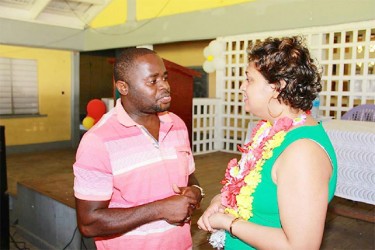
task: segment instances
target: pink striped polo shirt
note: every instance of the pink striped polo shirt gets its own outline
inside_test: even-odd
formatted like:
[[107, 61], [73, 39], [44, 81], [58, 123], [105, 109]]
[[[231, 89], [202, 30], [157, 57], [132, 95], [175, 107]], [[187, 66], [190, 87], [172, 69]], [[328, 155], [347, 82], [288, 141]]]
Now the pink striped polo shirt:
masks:
[[[168, 197], [174, 194], [172, 185], [187, 186], [188, 176], [196, 170], [192, 154], [186, 125], [179, 117], [172, 113], [165, 112], [159, 114], [160, 126], [158, 142], [149, 134], [145, 128], [132, 120], [123, 108], [120, 99], [116, 101], [116, 107], [111, 110], [94, 126], [83, 136], [76, 154], [76, 161], [73, 166], [74, 174], [74, 194], [78, 199], [97, 201], [110, 200], [109, 208], [124, 208], [137, 206]], [[97, 249], [192, 249], [192, 242], [189, 223], [182, 226], [174, 226], [163, 220], [159, 220], [141, 226], [116, 238], [102, 237], [95, 239]]]

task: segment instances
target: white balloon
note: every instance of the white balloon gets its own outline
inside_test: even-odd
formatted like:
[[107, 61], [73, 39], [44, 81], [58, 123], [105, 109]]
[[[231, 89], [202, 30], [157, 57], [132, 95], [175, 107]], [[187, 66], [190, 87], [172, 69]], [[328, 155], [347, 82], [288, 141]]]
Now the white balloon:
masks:
[[217, 58], [219, 57], [215, 57], [213, 61], [214, 67], [215, 65], [216, 70], [221, 70], [225, 69], [226, 62], [224, 58], [221, 57]]
[[210, 42], [208, 47], [211, 49], [212, 55], [216, 56], [220, 56], [225, 50], [225, 46], [224, 42], [216, 40], [214, 40]]
[[208, 73], [211, 73], [215, 71], [215, 67], [213, 62], [207, 61], [206, 60], [203, 64], [203, 70]]
[[210, 48], [208, 47], [210, 46], [206, 46], [203, 51], [203, 54], [205, 57], [206, 58], [211, 55], [212, 55], [212, 52]]

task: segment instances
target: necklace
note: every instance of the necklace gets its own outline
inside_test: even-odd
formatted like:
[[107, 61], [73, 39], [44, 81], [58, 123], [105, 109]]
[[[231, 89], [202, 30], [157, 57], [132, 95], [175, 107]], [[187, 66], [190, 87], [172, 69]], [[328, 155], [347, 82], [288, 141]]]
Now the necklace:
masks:
[[242, 147], [238, 147], [239, 151], [243, 153], [241, 159], [238, 163], [236, 158], [232, 159], [228, 164], [224, 178], [221, 183], [224, 185], [221, 191], [222, 195], [222, 204], [226, 207], [225, 212], [241, 218], [247, 220], [253, 216], [252, 210], [253, 196], [257, 186], [261, 181], [261, 172], [265, 161], [272, 157], [274, 149], [281, 145], [288, 131], [295, 126], [304, 124], [306, 120], [306, 114], [304, 113], [294, 119], [286, 117], [276, 120], [273, 125], [270, 122], [262, 120], [257, 125], [252, 132], [252, 140]]

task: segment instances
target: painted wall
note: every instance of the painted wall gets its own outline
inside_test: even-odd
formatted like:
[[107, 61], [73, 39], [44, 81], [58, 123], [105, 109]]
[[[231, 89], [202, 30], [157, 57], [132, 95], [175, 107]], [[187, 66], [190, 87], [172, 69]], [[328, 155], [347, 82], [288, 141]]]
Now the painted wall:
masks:
[[[211, 40], [205, 40], [201, 41], [197, 41], [183, 42], [163, 44], [158, 44], [153, 46], [153, 49], [163, 58], [186, 67], [197, 66], [202, 66], [205, 59], [203, 53], [203, 49], [208, 45]], [[216, 94], [216, 77], [215, 73], [210, 73], [208, 81], [209, 83], [209, 98], [215, 98]]]
[[5, 125], [6, 146], [10, 146], [61, 141], [66, 141], [71, 139], [71, 68], [72, 52], [68, 51], [41, 49], [0, 45], [0, 57], [31, 59], [37, 60], [38, 70], [39, 106], [40, 116], [33, 116], [22, 118], [8, 118], [0, 117], [0, 125]]

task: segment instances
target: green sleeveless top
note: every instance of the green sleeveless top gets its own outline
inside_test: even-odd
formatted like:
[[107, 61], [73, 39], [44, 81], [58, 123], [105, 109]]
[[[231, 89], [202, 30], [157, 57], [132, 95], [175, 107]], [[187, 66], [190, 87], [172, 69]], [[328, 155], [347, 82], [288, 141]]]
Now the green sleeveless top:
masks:
[[[288, 132], [286, 135], [284, 140], [280, 146], [274, 149], [273, 156], [264, 163], [262, 171], [262, 180], [258, 185], [253, 195], [254, 198], [253, 203], [253, 216], [249, 220], [250, 222], [264, 226], [277, 228], [281, 228], [280, 218], [277, 197], [277, 186], [273, 183], [271, 175], [272, 168], [275, 162], [280, 155], [289, 145], [297, 140], [307, 138], [312, 140], [319, 144], [327, 153], [331, 161], [333, 169], [331, 178], [329, 182], [329, 192], [328, 201], [330, 202], [333, 198], [336, 186], [337, 174], [337, 161], [334, 149], [327, 134], [326, 133], [321, 123], [314, 126], [302, 126]], [[233, 238], [227, 231], [226, 235], [225, 250], [229, 249], [233, 249], [237, 250], [242, 249], [255, 249], [243, 241]]]

